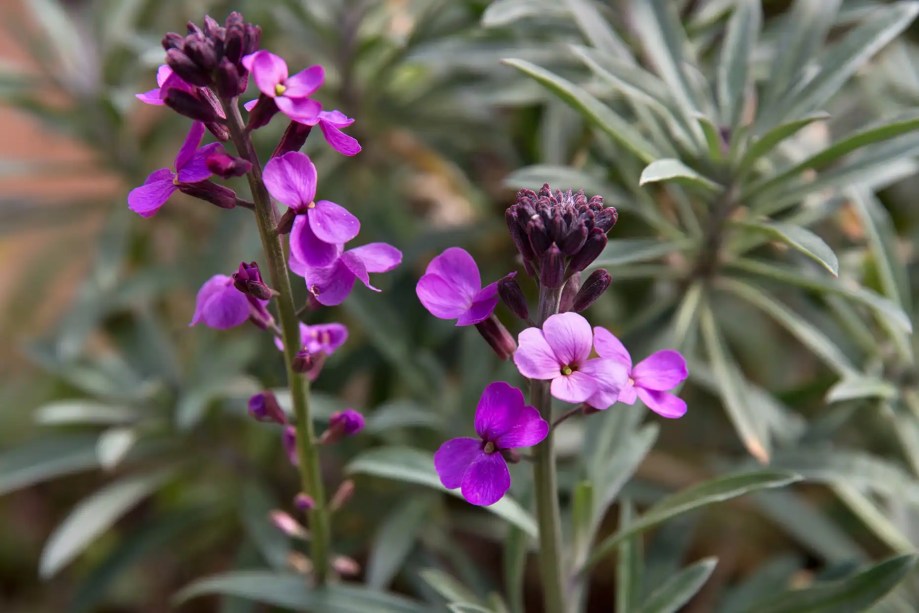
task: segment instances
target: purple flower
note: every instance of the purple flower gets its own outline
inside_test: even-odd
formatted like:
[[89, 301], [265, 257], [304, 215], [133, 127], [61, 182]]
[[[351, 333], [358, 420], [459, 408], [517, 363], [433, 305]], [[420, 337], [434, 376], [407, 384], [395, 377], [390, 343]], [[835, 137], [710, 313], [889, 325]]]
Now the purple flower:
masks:
[[381, 291], [370, 284], [369, 273], [389, 272], [402, 262], [402, 254], [397, 248], [385, 243], [372, 243], [343, 252], [338, 246], [338, 255], [329, 266], [321, 267], [311, 267], [298, 258], [296, 253], [292, 247], [289, 262], [291, 271], [305, 278], [308, 289], [320, 304], [327, 306], [334, 306], [342, 303], [350, 293], [356, 280], [360, 280], [365, 286], [374, 291]]
[[[335, 323], [308, 325], [301, 322], [300, 327], [301, 345], [302, 351], [297, 355], [303, 354], [305, 370], [298, 372], [305, 372], [312, 382], [317, 378], [324, 364], [325, 358], [332, 355], [348, 338], [348, 330], [343, 324]], [[275, 337], [275, 345], [281, 352], [284, 348], [282, 338]]]
[[324, 69], [320, 66], [314, 65], [292, 76], [288, 76], [288, 68], [283, 58], [263, 50], [242, 58], [242, 63], [250, 73], [258, 88], [263, 95], [273, 100], [279, 110], [293, 120], [311, 125], [315, 124], [321, 111], [321, 104], [309, 98], [324, 82]]
[[232, 277], [219, 274], [212, 277], [202, 285], [197, 295], [195, 312], [189, 326], [193, 326], [202, 323], [209, 327], [222, 330], [235, 327], [252, 318], [255, 323], [264, 323], [270, 320], [270, 316], [265, 308], [266, 301], [262, 301], [242, 293], [235, 287]]
[[431, 314], [440, 319], [456, 319], [456, 326], [462, 326], [476, 324], [488, 318], [494, 310], [498, 302], [497, 281], [482, 288], [480, 274], [477, 266], [471, 255], [461, 248], [452, 247], [447, 249], [429, 263], [425, 273], [419, 280], [416, 287], [416, 292], [420, 301]]
[[[596, 350], [600, 356], [614, 361], [624, 366], [627, 370], [628, 376], [618, 396], [618, 401], [630, 405], [634, 404], [636, 397], [640, 398], [649, 409], [665, 418], [678, 418], [686, 414], [687, 408], [685, 401], [667, 392], [687, 378], [688, 372], [685, 360], [681, 354], [674, 350], [663, 350], [655, 352], [634, 366], [630, 354], [618, 338], [602, 327], [595, 327], [594, 332], [594, 342]], [[597, 408], [604, 408], [605, 399], [595, 404], [592, 398], [588, 403]]]
[[344, 437], [352, 436], [360, 432], [365, 427], [365, 421], [363, 415], [357, 411], [352, 409], [347, 409], [332, 413], [329, 420], [329, 426], [323, 433], [319, 440], [320, 444], [330, 444], [339, 440]]
[[264, 171], [264, 182], [271, 195], [298, 213], [290, 234], [291, 254], [311, 267], [329, 266], [339, 254], [340, 246], [357, 236], [360, 228], [360, 221], [344, 208], [332, 202], [323, 200], [315, 202], [317, 176], [315, 167], [307, 155], [296, 150], [271, 159], [266, 165]]
[[625, 385], [628, 376], [626, 367], [615, 360], [598, 358], [588, 359], [592, 349], [592, 336], [590, 324], [579, 314], [569, 312], [549, 316], [541, 329], [533, 327], [523, 330], [518, 337], [518, 348], [514, 355], [514, 361], [522, 375], [531, 379], [551, 380], [551, 392], [554, 397], [566, 402], [579, 403], [594, 397], [598, 402], [605, 399], [614, 399]]
[[249, 398], [248, 405], [248, 411], [251, 416], [258, 421], [265, 422], [269, 421], [284, 425], [288, 423], [287, 417], [281, 408], [275, 395], [269, 391], [257, 393]]
[[347, 127], [354, 123], [354, 119], [348, 117], [343, 113], [337, 110], [324, 111], [319, 114], [318, 123], [325, 139], [331, 147], [341, 154], [348, 156], [353, 156], [361, 151], [361, 147], [356, 139], [342, 132], [341, 128]]
[[168, 90], [174, 88], [190, 93], [194, 93], [195, 87], [189, 84], [176, 74], [173, 71], [168, 65], [164, 64], [159, 66], [157, 73], [157, 88], [141, 93], [135, 95], [135, 97], [144, 103], [157, 106], [161, 106], [165, 104], [165, 95]]
[[535, 408], [525, 405], [523, 393], [505, 382], [494, 382], [485, 388], [479, 401], [475, 416], [475, 430], [480, 438], [461, 437], [449, 440], [442, 444], [434, 456], [434, 465], [442, 484], [449, 489], [461, 488], [462, 496], [473, 505], [488, 506], [500, 500], [509, 488], [511, 481], [506, 462], [501, 452], [515, 448], [532, 446], [541, 442], [548, 434], [549, 425]]
[[205, 125], [200, 122], [194, 122], [175, 160], [175, 172], [167, 168], [156, 170], [148, 176], [143, 185], [132, 190], [128, 196], [129, 208], [143, 217], [152, 217], [179, 187], [178, 183], [195, 183], [207, 180], [212, 175], [206, 164], [207, 156], [221, 146], [217, 142], [198, 148], [205, 132]]

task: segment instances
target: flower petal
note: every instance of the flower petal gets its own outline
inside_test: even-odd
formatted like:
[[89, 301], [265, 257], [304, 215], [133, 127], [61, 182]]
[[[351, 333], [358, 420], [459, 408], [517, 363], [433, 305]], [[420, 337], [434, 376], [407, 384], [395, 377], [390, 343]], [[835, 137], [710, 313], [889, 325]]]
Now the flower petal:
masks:
[[297, 215], [293, 224], [289, 238], [291, 254], [309, 268], [322, 268], [330, 266], [341, 254], [341, 246], [320, 240], [313, 232], [308, 215]]
[[213, 173], [208, 169], [206, 160], [209, 155], [223, 146], [219, 143], [211, 143], [196, 150], [192, 156], [183, 167], [177, 169], [178, 180], [184, 183], [196, 183], [210, 178]]
[[507, 431], [495, 441], [498, 449], [508, 449], [533, 446], [543, 441], [548, 434], [549, 426], [548, 422], [542, 418], [538, 410], [530, 406], [525, 406], [518, 416], [512, 428]]
[[547, 380], [561, 376], [560, 363], [558, 359], [539, 328], [531, 327], [520, 332], [518, 336], [518, 347], [513, 356], [513, 360], [522, 376], [532, 379]]
[[370, 284], [369, 276], [368, 272], [361, 259], [354, 255], [350, 250], [342, 254], [340, 260], [356, 279], [360, 280], [367, 287], [375, 291], [381, 291]]
[[303, 124], [313, 126], [319, 121], [319, 114], [321, 111], [321, 104], [313, 99], [305, 98], [290, 98], [286, 96], [279, 96], [274, 99], [278, 109], [288, 117], [293, 120]]
[[[322, 352], [327, 355], [331, 355], [348, 339], [348, 331], [347, 327], [339, 323], [330, 323], [326, 324], [319, 324], [307, 326], [306, 335], [303, 335], [302, 340], [303, 345], [309, 352], [314, 353]], [[301, 336], [303, 331], [301, 327]]]
[[209, 327], [217, 329], [227, 329], [243, 324], [250, 316], [250, 307], [246, 296], [234, 287], [232, 278], [225, 275], [215, 275], [203, 284], [196, 297], [196, 309], [189, 326], [203, 323]]
[[681, 417], [686, 413], [687, 408], [686, 402], [674, 395], [664, 391], [658, 391], [641, 388], [637, 388], [637, 394], [648, 408], [663, 417], [672, 419]]
[[467, 310], [467, 305], [456, 298], [456, 286], [435, 274], [425, 274], [419, 280], [416, 286], [416, 294], [424, 307], [435, 317], [448, 320], [460, 318]]
[[173, 181], [174, 176], [171, 170], [163, 168], [153, 172], [147, 178], [144, 184], [130, 191], [127, 199], [130, 209], [145, 218], [153, 216], [177, 189]]
[[497, 292], [497, 281], [485, 287], [475, 295], [470, 306], [458, 319], [456, 323], [457, 326], [463, 326], [476, 324], [488, 318], [493, 312], [497, 305], [499, 298]]
[[632, 366], [632, 360], [630, 354], [618, 338], [605, 328], [598, 326], [594, 328], [594, 348], [601, 357], [606, 358], [613, 359], [623, 364], [630, 370]]
[[631, 375], [637, 387], [659, 391], [670, 390], [688, 377], [688, 370], [684, 357], [677, 351], [668, 349], [655, 352], [637, 364], [632, 370]]
[[388, 272], [392, 270], [400, 264], [402, 260], [402, 255], [401, 251], [391, 245], [381, 242], [371, 243], [349, 250], [350, 253], [360, 258], [368, 272], [373, 273], [379, 273]]
[[355, 238], [359, 234], [360, 226], [359, 219], [343, 207], [330, 201], [321, 200], [315, 203], [315, 207], [308, 210], [311, 228], [318, 238], [328, 243], [343, 244]]
[[301, 210], [314, 201], [316, 193], [317, 175], [315, 166], [308, 156], [298, 151], [293, 151], [280, 156], [272, 158], [265, 166], [263, 176], [265, 184], [272, 197], [294, 209]]
[[145, 103], [150, 105], [161, 106], [165, 104], [161, 94], [161, 89], [158, 87], [141, 93], [135, 94], [136, 98]]
[[319, 114], [319, 118], [321, 121], [337, 128], [347, 127], [353, 124], [355, 120], [349, 117], [340, 111], [338, 110], [333, 110], [329, 111], [323, 111]]
[[475, 415], [475, 431], [485, 441], [495, 442], [497, 438], [511, 429], [522, 411], [525, 403], [523, 393], [518, 389], [505, 382], [500, 381], [492, 383], [485, 387], [479, 400]]
[[341, 260], [337, 260], [334, 265], [325, 268], [309, 269], [306, 275], [307, 287], [314, 295], [319, 303], [326, 306], [335, 306], [342, 303], [352, 291], [356, 277]]
[[286, 90], [283, 95], [290, 98], [306, 98], [322, 86], [324, 79], [324, 68], [319, 65], [315, 65], [301, 71], [294, 75], [289, 77], [284, 83]]
[[456, 300], [461, 301], [467, 306], [471, 304], [473, 298], [481, 289], [481, 279], [476, 262], [468, 252], [461, 248], [451, 247], [430, 261], [424, 274], [435, 274], [454, 286], [454, 292]]
[[587, 401], [590, 406], [602, 410], [608, 408], [617, 402], [623, 389], [628, 385], [628, 371], [624, 365], [614, 360], [605, 358], [598, 358], [589, 360], [580, 367], [580, 371], [594, 378], [597, 388]]
[[339, 153], [346, 156], [354, 156], [362, 150], [361, 146], [355, 138], [342, 132], [338, 127], [320, 116], [319, 121], [319, 125], [325, 139], [331, 147]]
[[196, 121], [193, 122], [184, 142], [177, 154], [175, 161], [175, 169], [178, 170], [184, 167], [191, 159], [200, 144], [206, 130], [204, 123]]
[[288, 68], [285, 61], [280, 57], [267, 51], [262, 50], [243, 58], [242, 62], [252, 75], [258, 89], [264, 94], [270, 97], [277, 96], [276, 86], [286, 80], [288, 76]]
[[575, 403], [584, 402], [594, 394], [600, 386], [598, 382], [591, 374], [580, 371], [576, 371], [569, 375], [560, 375], [553, 379], [551, 383], [550, 390], [553, 397], [566, 402]]
[[506, 462], [500, 453], [485, 454], [481, 453], [465, 471], [461, 486], [461, 492], [464, 498], [472, 504], [480, 506], [489, 506], [502, 498], [509, 488], [511, 481]]
[[586, 360], [590, 353], [592, 346], [592, 333], [590, 325], [584, 317], [576, 313], [568, 312], [550, 316], [543, 324], [543, 333], [546, 340], [561, 364], [570, 365], [580, 365]]
[[434, 465], [443, 486], [449, 489], [460, 488], [466, 471], [482, 452], [482, 443], [477, 439], [466, 437], [461, 437], [448, 440], [443, 443], [434, 455]]

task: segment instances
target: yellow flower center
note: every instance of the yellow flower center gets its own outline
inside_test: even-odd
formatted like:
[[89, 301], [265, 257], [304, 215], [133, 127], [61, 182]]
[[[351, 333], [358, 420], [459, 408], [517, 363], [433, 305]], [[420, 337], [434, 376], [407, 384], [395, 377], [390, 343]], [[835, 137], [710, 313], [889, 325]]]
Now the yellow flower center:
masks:
[[562, 366], [561, 373], [566, 376], [573, 374], [573, 369], [568, 365]]
[[275, 92], [277, 96], [280, 96], [284, 94], [286, 90], [286, 86], [280, 83], [279, 83], [275, 85]]
[[496, 450], [495, 444], [490, 441], [486, 443], [483, 449], [483, 450], [485, 454], [491, 454], [495, 452]]
[[314, 209], [316, 206], [316, 204], [314, 200], [307, 205], [308, 210], [309, 209]]

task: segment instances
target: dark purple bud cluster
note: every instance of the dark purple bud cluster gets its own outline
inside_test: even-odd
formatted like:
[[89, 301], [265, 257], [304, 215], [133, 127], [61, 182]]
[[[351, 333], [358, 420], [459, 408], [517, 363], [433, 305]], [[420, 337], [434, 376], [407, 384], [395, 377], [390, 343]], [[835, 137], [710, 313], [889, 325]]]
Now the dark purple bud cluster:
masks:
[[602, 196], [586, 197], [583, 191], [573, 192], [552, 191], [547, 183], [537, 192], [527, 189], [518, 191], [516, 202], [507, 209], [505, 217], [513, 240], [522, 257], [528, 274], [537, 277], [543, 286], [551, 288], [561, 288], [571, 275], [584, 269], [598, 257], [607, 243], [606, 233], [616, 224], [618, 214], [615, 208], [604, 206]]

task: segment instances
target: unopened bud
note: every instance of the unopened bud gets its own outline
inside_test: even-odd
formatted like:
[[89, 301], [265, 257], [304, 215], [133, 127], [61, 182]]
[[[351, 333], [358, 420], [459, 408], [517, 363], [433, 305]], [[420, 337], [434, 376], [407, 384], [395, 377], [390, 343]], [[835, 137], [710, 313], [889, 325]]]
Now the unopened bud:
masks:
[[269, 391], [265, 391], [251, 396], [248, 402], [248, 411], [251, 416], [258, 421], [263, 422], [274, 422], [283, 425], [287, 424], [288, 420], [275, 395]]
[[360, 573], [361, 568], [357, 561], [349, 557], [340, 555], [333, 558], [332, 563], [333, 569], [340, 575], [348, 577], [356, 576]]
[[313, 498], [307, 494], [301, 492], [296, 495], [294, 499], [294, 504], [297, 509], [301, 511], [308, 511], [315, 508], [315, 502]]
[[213, 122], [206, 122], [205, 126], [219, 141], [224, 142], [228, 141], [230, 137], [229, 131], [227, 127], [219, 121]]
[[540, 264], [540, 284], [546, 288], [555, 289], [559, 288], [563, 285], [565, 276], [565, 259], [557, 245], [553, 242], [542, 256]]
[[530, 245], [536, 257], [540, 257], [548, 249], [552, 242], [549, 236], [542, 218], [537, 216], [529, 220], [526, 226], [526, 234], [529, 240]]
[[245, 294], [250, 295], [261, 300], [267, 300], [272, 297], [273, 291], [264, 283], [257, 263], [253, 261], [249, 263], [241, 262], [237, 271], [232, 276], [236, 289]]
[[603, 230], [597, 228], [592, 229], [588, 238], [581, 250], [571, 258], [569, 265], [569, 271], [571, 272], [584, 270], [588, 266], [601, 254], [607, 243], [607, 238]]
[[176, 88], [169, 88], [164, 97], [165, 104], [180, 114], [191, 119], [208, 123], [218, 123], [222, 120], [213, 107], [209, 103], [198, 96], [189, 92]]
[[235, 208], [237, 199], [235, 191], [231, 189], [208, 180], [196, 183], [180, 183], [178, 186], [179, 190], [186, 194], [205, 201], [225, 209]]
[[330, 510], [334, 512], [340, 509], [352, 498], [355, 491], [355, 485], [353, 480], [347, 480], [342, 482], [334, 494], [330, 502]]
[[516, 272], [512, 272], [501, 279], [498, 283], [498, 291], [501, 298], [508, 308], [518, 317], [523, 320], [527, 320], [529, 316], [527, 302], [525, 297], [516, 279]]
[[598, 269], [591, 274], [576, 295], [570, 310], [577, 312], [582, 312], [590, 306], [607, 290], [611, 283], [611, 276], [605, 269]]
[[282, 215], [276, 228], [277, 235], [285, 235], [290, 233], [298, 212], [294, 209], [289, 207]]
[[513, 354], [516, 349], [516, 344], [513, 338], [500, 321], [492, 314], [490, 317], [474, 325], [481, 335], [496, 353], [500, 359], [506, 360]]
[[229, 154], [221, 148], [208, 155], [206, 159], [206, 163], [208, 170], [214, 174], [224, 178], [238, 177], [247, 174], [251, 169], [253, 165], [249, 161]]
[[282, 443], [286, 454], [291, 464], [295, 466], [299, 466], [299, 459], [297, 449], [297, 437], [295, 427], [291, 426], [284, 427], [284, 430], [282, 436]]
[[220, 63], [215, 73], [215, 87], [219, 96], [226, 99], [230, 99], [239, 95], [245, 91], [247, 83], [245, 76], [241, 76], [236, 65], [224, 57]]
[[308, 557], [301, 553], [296, 551], [290, 551], [287, 556], [287, 563], [292, 570], [301, 575], [308, 575], [313, 572], [314, 567], [312, 562]]
[[319, 440], [319, 444], [330, 444], [336, 442], [342, 438], [356, 434], [362, 430], [366, 424], [362, 414], [352, 409], [346, 409], [342, 411], [335, 412], [330, 416], [328, 428], [323, 433]]
[[578, 252], [584, 245], [588, 236], [588, 229], [583, 225], [578, 224], [571, 228], [565, 236], [561, 240], [559, 246], [562, 252], [567, 256], [571, 256]]
[[167, 52], [172, 49], [181, 49], [184, 45], [185, 37], [175, 32], [166, 33], [161, 42], [164, 49]]
[[254, 106], [250, 109], [246, 129], [250, 131], [260, 128], [268, 124], [272, 118], [279, 110], [273, 99], [261, 93]]
[[219, 60], [219, 57], [213, 41], [205, 38], [188, 38], [186, 42], [184, 49], [185, 54], [199, 69], [201, 73], [207, 75], [215, 69]]
[[571, 311], [576, 296], [581, 286], [580, 277], [581, 277], [580, 272], [574, 272], [568, 279], [563, 288], [560, 296], [558, 312], [561, 313]]
[[292, 151], [299, 151], [305, 143], [312, 129], [312, 126], [305, 125], [295, 121], [291, 121], [281, 138], [271, 157], [277, 157]]
[[209, 85], [209, 76], [183, 51], [178, 48], [172, 48], [167, 50], [166, 55], [166, 62], [173, 71], [186, 82], [190, 84], [203, 87]]
[[315, 356], [305, 349], [302, 349], [296, 353], [292, 362], [292, 367], [295, 372], [302, 374], [309, 373], [314, 366], [316, 360]]
[[308, 538], [308, 531], [297, 520], [287, 513], [281, 510], [274, 510], [269, 513], [269, 517], [272, 523], [281, 531], [289, 537], [304, 539]]

